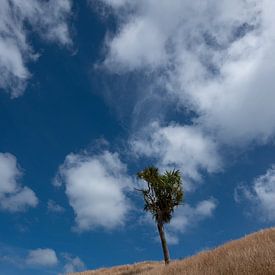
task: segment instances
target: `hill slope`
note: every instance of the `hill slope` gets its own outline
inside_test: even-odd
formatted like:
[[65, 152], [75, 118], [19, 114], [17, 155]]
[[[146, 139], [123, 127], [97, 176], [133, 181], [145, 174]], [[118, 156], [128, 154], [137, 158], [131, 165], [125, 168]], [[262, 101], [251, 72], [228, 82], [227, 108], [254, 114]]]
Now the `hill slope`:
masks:
[[177, 274], [196, 275], [209, 274], [213, 275], [228, 274], [245, 274], [249, 275], [254, 274], [271, 275], [275, 275], [275, 227], [251, 234], [241, 239], [229, 242], [221, 246], [209, 251], [202, 252], [194, 256], [181, 260], [174, 261], [168, 266], [164, 266], [164, 264], [160, 262], [147, 262], [130, 265], [120, 266], [116, 267], [76, 273], [73, 275], [122, 275], [141, 274], [146, 275]]

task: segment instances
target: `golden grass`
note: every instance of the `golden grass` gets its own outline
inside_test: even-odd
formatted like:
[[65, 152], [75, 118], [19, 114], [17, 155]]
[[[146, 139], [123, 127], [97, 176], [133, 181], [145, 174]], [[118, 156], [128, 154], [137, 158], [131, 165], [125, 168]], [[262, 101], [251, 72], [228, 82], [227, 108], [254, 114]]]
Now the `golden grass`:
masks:
[[274, 228], [263, 230], [249, 235], [239, 240], [229, 242], [224, 245], [209, 251], [202, 252], [194, 256], [181, 260], [174, 261], [167, 266], [160, 262], [146, 262], [129, 265], [120, 266], [107, 269], [100, 269], [92, 271], [87, 271], [78, 273], [74, 273], [74, 275], [131, 275], [135, 274], [150, 275], [161, 275], [168, 274], [174, 275], [178, 274], [189, 275], [209, 275], [242, 274], [249, 275], [253, 274], [264, 275], [275, 275], [275, 226]]

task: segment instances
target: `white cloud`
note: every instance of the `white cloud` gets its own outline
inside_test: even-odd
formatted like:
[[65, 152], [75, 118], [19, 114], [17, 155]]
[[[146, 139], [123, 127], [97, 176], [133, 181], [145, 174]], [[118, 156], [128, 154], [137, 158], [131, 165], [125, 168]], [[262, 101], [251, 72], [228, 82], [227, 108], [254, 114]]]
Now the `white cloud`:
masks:
[[59, 170], [59, 178], [65, 183], [66, 193], [76, 216], [75, 218], [78, 230], [82, 231], [94, 229], [96, 227], [102, 227], [107, 229], [111, 229], [123, 225], [130, 206], [125, 195], [126, 189], [131, 185], [131, 180], [127, 175], [126, 165], [121, 162], [117, 154], [105, 151], [101, 154], [89, 156], [84, 154], [69, 154], [66, 158], [64, 163]]
[[[217, 201], [213, 199], [203, 200], [198, 203], [194, 207], [188, 204], [184, 204], [183, 206], [176, 208], [170, 223], [165, 226], [166, 232], [165, 231], [167, 242], [172, 245], [175, 245], [179, 243], [180, 234], [184, 234], [192, 229], [196, 227], [204, 220], [212, 217], [213, 213], [217, 206]], [[156, 226], [152, 217], [149, 213], [146, 213], [140, 220], [141, 223], [151, 224], [152, 226]], [[156, 236], [155, 240], [159, 241], [159, 237]]]
[[113, 6], [119, 22], [118, 32], [112, 38], [106, 40], [108, 51], [104, 63], [111, 71], [153, 71], [156, 76], [156, 83], [162, 82], [167, 92], [167, 98], [174, 97], [180, 105], [195, 112], [197, 119], [193, 120], [197, 126], [211, 133], [219, 142], [233, 145], [249, 143], [254, 141], [262, 143], [268, 142], [275, 135], [275, 109], [273, 103], [275, 99], [275, 57], [274, 53], [275, 39], [275, 20], [271, 11], [275, 9], [275, 3], [269, 0], [251, 1], [228, 0], [216, 1], [211, 0], [203, 1], [162, 0], [160, 1], [146, 0], [138, 1], [119, 1], [114, 4], [109, 1], [102, 1]]
[[[179, 238], [177, 234], [169, 233], [171, 232], [167, 231], [165, 233], [166, 240], [169, 245], [177, 245], [179, 242]], [[159, 238], [156, 239], [159, 241]]]
[[[124, 5], [129, 3], [131, 1], [127, 0], [102, 0], [103, 3], [110, 5], [115, 8], [118, 8]], [[92, 3], [93, 0], [91, 0]]]
[[27, 67], [27, 63], [35, 60], [38, 56], [32, 48], [29, 38], [31, 29], [44, 40], [56, 43], [63, 46], [70, 46], [72, 43], [67, 22], [71, 11], [71, 0], [52, 0], [48, 1], [34, 0], [23, 1], [21, 0], [0, 0], [0, 88], [9, 93], [12, 98], [22, 95], [26, 86], [27, 82], [31, 75]]
[[78, 257], [74, 257], [69, 254], [65, 253], [63, 255], [64, 260], [65, 258], [64, 271], [64, 275], [70, 273], [82, 271], [86, 268], [84, 262]]
[[[138, 68], [143, 67], [144, 63], [147, 63], [153, 67], [157, 67], [165, 62], [166, 56], [165, 50], [162, 46], [164, 42], [164, 38], [159, 30], [157, 29], [149, 22], [142, 20], [137, 20], [132, 22], [127, 25], [127, 29], [122, 30], [119, 37], [115, 37], [111, 42], [110, 53], [110, 57], [106, 60], [105, 65], [110, 66], [117, 65], [117, 60], [121, 61], [121, 69], [126, 69]], [[141, 44], [140, 37], [141, 34], [146, 35], [144, 36]], [[144, 49], [148, 49], [145, 52]], [[124, 68], [122, 66], [122, 65], [126, 67]]]
[[[173, 58], [185, 50], [188, 43], [193, 42], [201, 43], [200, 36], [204, 34], [200, 31], [214, 31], [219, 37], [220, 42], [225, 42], [229, 39], [228, 35], [232, 36], [230, 32], [232, 28], [244, 22], [253, 20], [253, 16], [252, 11], [253, 5], [246, 4], [245, 1], [239, 1], [235, 0], [231, 1], [226, 0], [217, 2], [210, 0], [202, 2], [195, 2], [176, 0], [172, 2], [167, 0], [157, 1], [152, 0], [130, 1], [110, 1], [102, 0], [108, 4], [115, 8], [122, 8], [120, 11], [125, 13], [125, 9], [132, 13], [125, 20], [121, 20], [121, 24], [117, 35], [108, 44], [110, 50], [106, 60], [109, 60], [123, 66], [133, 65], [128, 68], [133, 70], [139, 67], [140, 65], [145, 66], [152, 64], [150, 54], [163, 53], [168, 56]], [[163, 54], [158, 54], [155, 59], [157, 64], [164, 65], [171, 60], [163, 58]], [[152, 41], [155, 37], [152, 30], [160, 37], [151, 43], [157, 44], [156, 49], [146, 47], [148, 42]], [[132, 62], [141, 56], [143, 56], [142, 60], [137, 62]], [[126, 48], [127, 50], [125, 54], [122, 52]], [[179, 46], [183, 46], [181, 50]], [[192, 33], [189, 32], [192, 28]], [[198, 47], [200, 45], [193, 45]]]
[[47, 208], [49, 212], [58, 213], [64, 213], [65, 211], [64, 207], [61, 206], [54, 201], [52, 200], [48, 200], [47, 207]]
[[206, 171], [210, 173], [215, 172], [221, 169], [222, 164], [217, 151], [217, 144], [201, 132], [200, 129], [193, 126], [181, 126], [177, 124], [171, 124], [165, 127], [161, 127], [158, 123], [154, 122], [144, 129], [139, 135], [134, 137], [130, 142], [132, 150], [139, 156], [144, 156], [154, 158], [159, 166], [163, 169], [179, 169], [183, 174], [185, 189], [189, 190], [192, 186], [190, 181], [201, 181], [201, 171]]
[[186, 232], [186, 230], [191, 229], [193, 225], [206, 218], [212, 216], [212, 214], [216, 207], [216, 202], [212, 199], [208, 200], [205, 200], [198, 203], [195, 207], [191, 207], [190, 205], [186, 204], [183, 206], [176, 209], [174, 216], [169, 225], [169, 229], [172, 231]]
[[167, 225], [167, 237], [169, 244], [178, 244], [178, 239], [177, 235], [182, 234], [191, 229], [197, 226], [201, 222], [206, 219], [211, 217], [217, 205], [213, 199], [205, 200], [200, 202], [194, 207], [190, 206], [189, 204], [185, 204], [185, 205], [176, 209], [173, 217], [170, 224]]
[[23, 248], [10, 246], [4, 244], [0, 244], [0, 263], [3, 263], [11, 267], [17, 268], [19, 273], [23, 271], [25, 273], [32, 274], [36, 271], [35, 275], [39, 273], [39, 271], [46, 270], [51, 274], [66, 275], [69, 273], [84, 271], [86, 267], [84, 263], [79, 257], [65, 252], [61, 253], [57, 253], [54, 249], [50, 248], [40, 248], [31, 250], [27, 250]]
[[251, 187], [245, 186], [239, 186], [235, 191], [235, 198], [236, 202], [241, 202], [243, 197], [249, 201], [252, 208], [252, 212], [255, 212], [260, 219], [266, 221], [275, 222], [275, 167], [274, 165], [269, 169], [267, 170], [265, 174], [258, 177], [254, 180]]
[[22, 187], [18, 180], [22, 177], [22, 173], [19, 168], [15, 156], [8, 153], [0, 153], [0, 208], [7, 211], [13, 212], [17, 212], [24, 211], [28, 207], [34, 207], [38, 204], [38, 200], [35, 194], [30, 188], [26, 187]]
[[43, 249], [39, 248], [40, 249], [37, 249], [29, 251], [29, 253], [26, 259], [26, 261], [27, 265], [36, 266], [45, 266], [49, 267], [54, 266], [58, 264], [58, 259], [55, 251], [51, 249], [47, 248]]

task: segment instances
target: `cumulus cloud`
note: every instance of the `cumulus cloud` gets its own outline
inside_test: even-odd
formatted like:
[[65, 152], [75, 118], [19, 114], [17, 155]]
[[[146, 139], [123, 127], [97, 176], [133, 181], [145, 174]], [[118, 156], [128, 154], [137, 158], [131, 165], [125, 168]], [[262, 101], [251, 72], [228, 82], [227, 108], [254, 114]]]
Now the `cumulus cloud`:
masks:
[[275, 222], [275, 164], [269, 169], [267, 170], [265, 174], [258, 177], [253, 180], [252, 186], [246, 186], [242, 185], [237, 187], [235, 190], [235, 201], [240, 203], [244, 198], [250, 203], [251, 207], [253, 213], [257, 213], [257, 215], [261, 220], [269, 222]]
[[56, 43], [62, 46], [70, 46], [72, 43], [70, 36], [68, 25], [68, 20], [71, 10], [71, 0], [52, 0], [48, 1], [34, 0], [25, 1], [19, 0], [0, 0], [0, 88], [9, 94], [13, 98], [17, 97], [23, 94], [24, 90], [31, 75], [27, 67], [28, 62], [36, 60], [39, 56], [33, 49], [29, 38], [31, 30], [39, 35], [41, 39], [50, 42]]
[[120, 160], [118, 154], [105, 151], [100, 154], [95, 155], [75, 154], [72, 153], [67, 156], [64, 163], [60, 168], [58, 178], [65, 183], [65, 191], [71, 205], [76, 215], [75, 219], [78, 230], [82, 231], [94, 229], [96, 227], [100, 227], [108, 229], [112, 229], [123, 225], [130, 206], [125, 194], [131, 183], [131, 179], [127, 175], [127, 168]]
[[48, 270], [49, 274], [67, 275], [68, 273], [79, 272], [85, 270], [86, 268], [85, 264], [79, 257], [66, 252], [61, 253], [57, 253], [54, 249], [50, 248], [40, 248], [29, 250], [24, 249], [24, 248], [9, 246], [2, 243], [0, 246], [0, 263], [17, 269], [19, 273], [23, 271], [24, 273], [33, 274], [36, 270], [36, 274], [43, 270]]
[[205, 171], [210, 173], [218, 171], [222, 165], [217, 149], [216, 143], [200, 131], [200, 129], [193, 126], [182, 126], [174, 123], [167, 126], [161, 127], [156, 121], [147, 127], [138, 135], [132, 138], [130, 142], [130, 145], [133, 151], [139, 156], [143, 156], [153, 158], [156, 160], [158, 166], [164, 169], [179, 169], [182, 173], [185, 180], [185, 189], [190, 190], [192, 186], [190, 181], [201, 181], [201, 172]]
[[240, 0], [202, 1], [163, 0], [159, 1], [150, 0], [132, 1], [101, 1], [110, 5], [118, 19], [118, 30], [111, 39], [106, 39], [108, 51], [104, 63], [107, 68], [115, 72], [120, 71], [125, 72], [144, 71], [154, 72], [153, 76], [158, 86], [161, 82], [167, 94], [167, 98], [173, 97], [185, 109], [192, 110], [195, 114], [194, 123], [212, 135], [222, 143], [233, 145], [254, 142], [266, 143], [275, 135], [274, 108], [273, 103], [275, 99], [275, 81], [274, 77], [275, 71], [273, 50], [275, 45], [275, 20], [271, 11], [275, 9], [275, 3], [269, 0], [251, 1]]
[[29, 207], [34, 207], [38, 204], [38, 200], [34, 192], [29, 188], [21, 185], [19, 181], [22, 175], [22, 173], [17, 163], [16, 157], [11, 154], [7, 153], [0, 153], [0, 209], [11, 212], [19, 212], [24, 210]]
[[54, 266], [58, 264], [58, 259], [55, 251], [52, 249], [47, 248], [43, 249], [39, 248], [40, 249], [37, 249], [29, 251], [26, 261], [27, 265], [35, 266], [39, 266], [50, 267]]

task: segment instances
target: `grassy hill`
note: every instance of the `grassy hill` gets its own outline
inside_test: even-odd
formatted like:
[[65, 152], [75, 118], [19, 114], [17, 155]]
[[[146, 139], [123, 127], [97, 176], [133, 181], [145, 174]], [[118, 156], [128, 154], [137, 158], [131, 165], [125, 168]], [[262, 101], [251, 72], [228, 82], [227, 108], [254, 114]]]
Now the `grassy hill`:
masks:
[[275, 227], [251, 234], [241, 239], [229, 242], [212, 250], [202, 252], [194, 256], [181, 260], [173, 261], [169, 266], [165, 266], [162, 262], [146, 262], [103, 269], [74, 273], [74, 275], [131, 275], [135, 274], [152, 275], [156, 275], [167, 274], [171, 275], [178, 274], [194, 275], [207, 274], [211, 275], [232, 274], [245, 274], [249, 275], [254, 274], [271, 275], [275, 275]]

